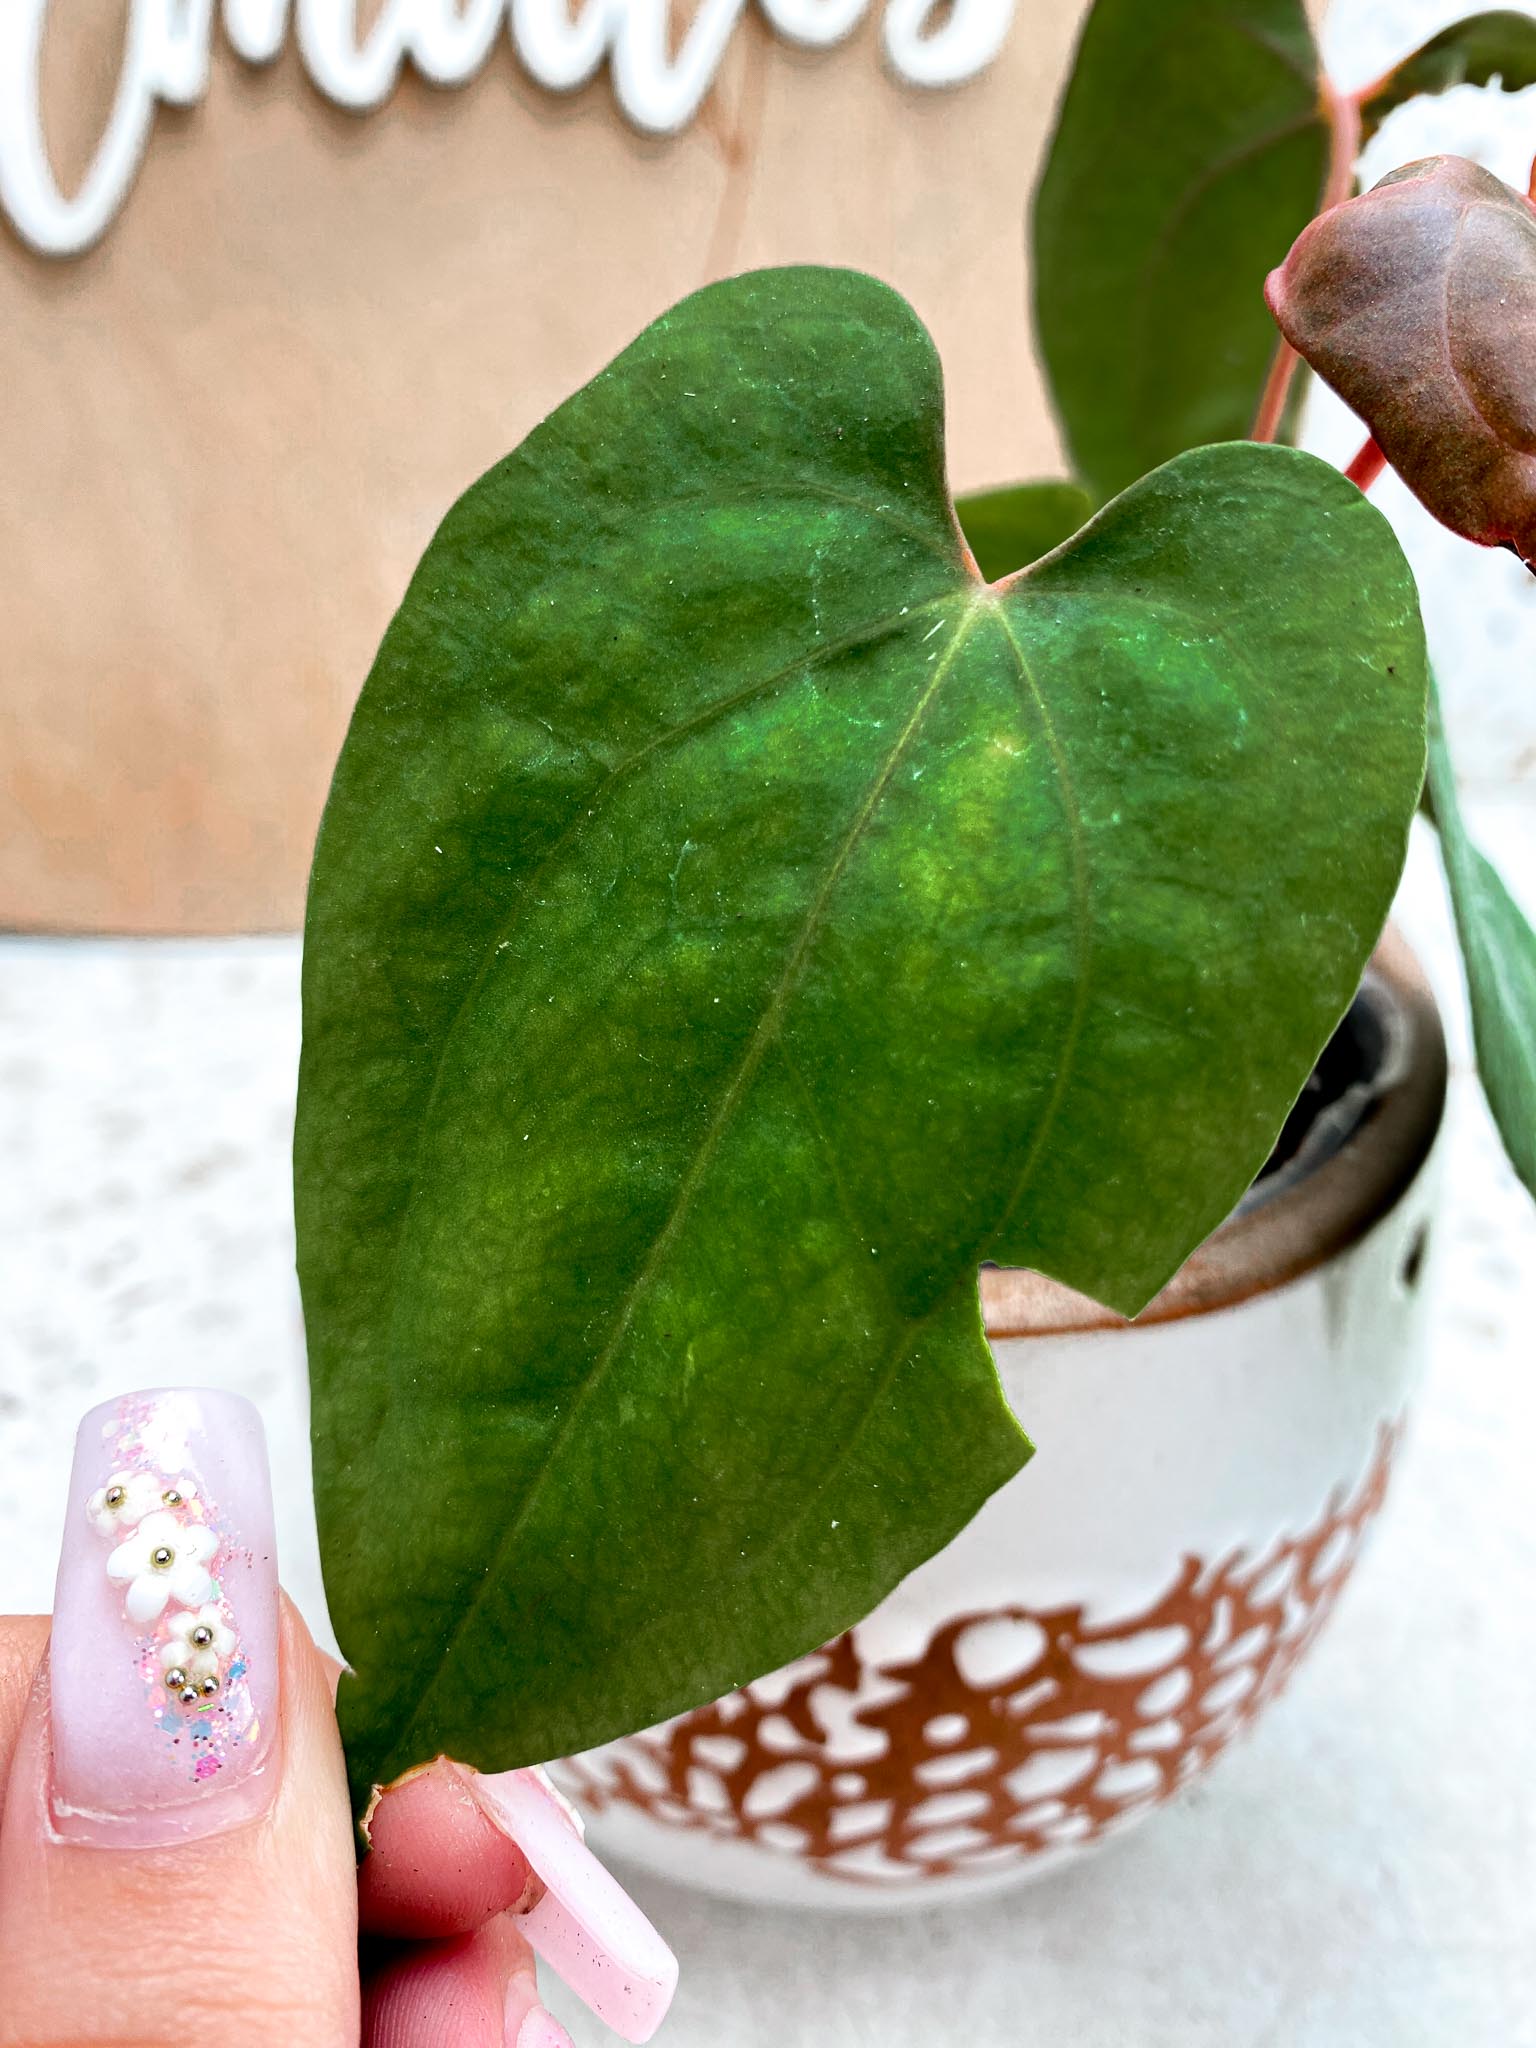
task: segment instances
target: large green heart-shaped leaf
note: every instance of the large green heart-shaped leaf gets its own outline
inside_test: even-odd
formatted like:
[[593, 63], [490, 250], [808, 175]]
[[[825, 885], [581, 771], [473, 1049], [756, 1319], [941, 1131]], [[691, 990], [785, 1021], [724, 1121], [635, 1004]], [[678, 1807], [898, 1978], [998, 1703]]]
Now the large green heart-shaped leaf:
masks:
[[1502, 9], [1475, 15], [1451, 24], [1387, 73], [1364, 96], [1362, 106], [1362, 140], [1369, 140], [1390, 112], [1413, 97], [1444, 92], [1465, 83], [1483, 86], [1496, 82], [1506, 91], [1519, 91], [1536, 82], [1536, 20], [1528, 14]]
[[1536, 1196], [1536, 935], [1495, 868], [1468, 838], [1462, 818], [1453, 770], [1436, 705], [1429, 730], [1428, 787], [1465, 964], [1480, 1077], [1508, 1156], [1527, 1189]]
[[990, 587], [970, 572], [944, 480], [939, 365], [910, 308], [867, 277], [798, 269], [715, 285], [671, 311], [460, 500], [427, 551], [362, 694], [322, 826], [309, 907], [297, 1162], [298, 1241], [313, 1368], [318, 1498], [332, 1616], [349, 1660], [339, 1707], [358, 1793], [440, 1749], [497, 1768], [576, 1749], [696, 1704], [840, 1631], [958, 1530], [1029, 1449], [1002, 1398], [979, 1323], [977, 1265], [989, 1259], [1040, 1267], [1125, 1311], [1137, 1310], [1241, 1195], [1349, 995], [1388, 906], [1422, 773], [1424, 669], [1414, 587], [1385, 521], [1332, 470], [1295, 451], [1237, 446], [1192, 453], [1127, 492], [1038, 570]]
[[1076, 471], [1104, 497], [1185, 448], [1248, 434], [1276, 342], [1262, 304], [1263, 281], [1316, 210], [1326, 179], [1330, 144], [1318, 60], [1300, 0], [1096, 0], [1084, 29], [1033, 211], [1033, 299], [1038, 341]]

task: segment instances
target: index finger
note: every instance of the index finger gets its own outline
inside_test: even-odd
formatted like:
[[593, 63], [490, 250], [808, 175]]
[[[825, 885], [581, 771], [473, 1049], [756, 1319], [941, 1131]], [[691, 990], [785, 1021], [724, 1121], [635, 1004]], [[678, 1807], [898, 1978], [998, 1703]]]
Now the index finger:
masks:
[[662, 2022], [677, 1984], [678, 1966], [673, 1953], [628, 1894], [584, 1845], [580, 1820], [540, 1770], [522, 1769], [486, 1776], [443, 1757], [383, 1792], [369, 1817], [371, 1849], [360, 1877], [360, 1923], [375, 1934], [458, 1938], [504, 1913], [530, 1946], [594, 2012], [627, 2041], [645, 2042]]

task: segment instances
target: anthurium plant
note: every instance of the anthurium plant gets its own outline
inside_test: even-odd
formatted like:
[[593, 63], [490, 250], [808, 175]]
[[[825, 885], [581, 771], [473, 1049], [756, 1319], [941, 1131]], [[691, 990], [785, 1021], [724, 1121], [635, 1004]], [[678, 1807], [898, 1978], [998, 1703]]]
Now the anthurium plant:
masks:
[[[980, 1263], [1032, 1266], [1134, 1316], [1245, 1192], [1354, 988], [1387, 913], [1424, 781], [1428, 677], [1415, 588], [1393, 533], [1354, 482], [1283, 442], [1297, 387], [1262, 286], [1318, 209], [1348, 199], [1357, 137], [1399, 97], [1468, 76], [1536, 77], [1536, 37], [1523, 17], [1481, 16], [1352, 101], [1326, 84], [1298, 0], [1099, 0], [1088, 21], [1034, 210], [1037, 330], [1076, 474], [954, 503], [945, 470], [941, 365], [911, 308], [867, 276], [793, 267], [726, 280], [675, 306], [466, 493], [443, 521], [385, 637], [342, 753], [316, 853], [307, 925], [296, 1188], [327, 1593], [348, 1663], [339, 1705], [357, 1799], [437, 1752], [500, 1769], [580, 1749], [704, 1702], [838, 1633], [955, 1533], [1031, 1453], [994, 1373], [977, 1304]], [[1449, 768], [1437, 750], [1431, 780], [1484, 1022], [1519, 1090], [1530, 1082], [1530, 932], [1457, 827]]]

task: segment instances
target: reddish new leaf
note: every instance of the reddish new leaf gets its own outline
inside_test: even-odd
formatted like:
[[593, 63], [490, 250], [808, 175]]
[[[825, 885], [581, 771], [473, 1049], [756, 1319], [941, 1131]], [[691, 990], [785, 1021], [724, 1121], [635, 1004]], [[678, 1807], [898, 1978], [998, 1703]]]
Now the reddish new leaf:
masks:
[[1536, 563], [1536, 206], [1481, 168], [1460, 158], [1438, 156], [1396, 170], [1369, 192], [1325, 212], [1304, 231], [1265, 287], [1270, 308], [1289, 342], [1365, 421], [1389, 461], [1430, 511], [1451, 529], [1480, 544], [1509, 546], [1529, 564]]

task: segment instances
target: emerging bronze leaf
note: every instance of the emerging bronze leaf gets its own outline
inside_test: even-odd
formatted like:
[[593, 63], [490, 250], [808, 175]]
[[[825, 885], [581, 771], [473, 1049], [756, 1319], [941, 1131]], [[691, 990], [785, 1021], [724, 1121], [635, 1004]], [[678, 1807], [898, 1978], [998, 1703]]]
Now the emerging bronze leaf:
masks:
[[1510, 546], [1529, 565], [1536, 564], [1536, 206], [1488, 172], [1464, 159], [1438, 156], [1402, 167], [1367, 193], [1325, 212], [1304, 231], [1265, 287], [1270, 308], [1289, 343], [1364, 419], [1388, 460], [1431, 512], [1451, 529], [1483, 545]]

